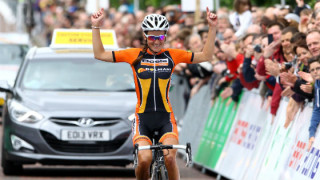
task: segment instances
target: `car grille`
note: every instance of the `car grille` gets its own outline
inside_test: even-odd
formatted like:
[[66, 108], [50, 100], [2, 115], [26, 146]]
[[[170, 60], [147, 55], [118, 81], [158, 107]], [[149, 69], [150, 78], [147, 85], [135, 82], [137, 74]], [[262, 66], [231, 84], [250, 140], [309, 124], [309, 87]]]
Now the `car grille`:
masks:
[[130, 135], [130, 132], [128, 133], [123, 134], [117, 137], [117, 139], [110, 141], [104, 142], [98, 141], [82, 142], [62, 141], [56, 138], [56, 137], [49, 133], [44, 131], [41, 131], [41, 133], [46, 142], [50, 145], [50, 147], [57, 151], [61, 152], [74, 153], [106, 153], [115, 151], [123, 145]]
[[[65, 126], [82, 126], [79, 123], [79, 119], [81, 119], [80, 117], [78, 118], [57, 117], [53, 117], [49, 119], [49, 120], [54, 123]], [[94, 122], [91, 126], [97, 127], [102, 126], [110, 126], [115, 124], [122, 120], [121, 119], [116, 117], [114, 118], [91, 118]]]

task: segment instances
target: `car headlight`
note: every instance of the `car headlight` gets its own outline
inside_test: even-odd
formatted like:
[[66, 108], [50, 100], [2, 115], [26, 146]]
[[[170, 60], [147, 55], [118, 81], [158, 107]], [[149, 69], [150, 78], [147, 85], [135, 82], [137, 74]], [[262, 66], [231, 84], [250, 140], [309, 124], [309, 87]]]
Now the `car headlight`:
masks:
[[20, 103], [14, 100], [13, 100], [8, 103], [8, 108], [11, 115], [14, 119], [20, 122], [31, 123], [35, 123], [43, 119], [45, 117], [39, 113], [26, 107]]
[[135, 113], [131, 114], [129, 117], [128, 115], [128, 120], [132, 122], [133, 120], [134, 122], [135, 117]]

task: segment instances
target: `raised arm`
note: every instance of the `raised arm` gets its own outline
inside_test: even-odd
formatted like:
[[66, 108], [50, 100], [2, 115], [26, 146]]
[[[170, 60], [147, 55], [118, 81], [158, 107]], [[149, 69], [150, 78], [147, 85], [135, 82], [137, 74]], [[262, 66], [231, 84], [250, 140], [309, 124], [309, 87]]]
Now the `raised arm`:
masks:
[[100, 10], [93, 14], [92, 14], [91, 18], [92, 28], [92, 40], [94, 56], [97, 59], [109, 62], [113, 62], [113, 58], [112, 53], [111, 51], [105, 51], [105, 50], [102, 43], [100, 33], [100, 27], [102, 24], [104, 20], [104, 10], [101, 8]]
[[194, 54], [194, 58], [193, 63], [198, 63], [206, 61], [211, 60], [213, 55], [215, 43], [216, 32], [217, 20], [217, 16], [209, 11], [208, 6], [207, 9], [207, 19], [209, 27], [208, 38], [206, 42], [202, 51]]

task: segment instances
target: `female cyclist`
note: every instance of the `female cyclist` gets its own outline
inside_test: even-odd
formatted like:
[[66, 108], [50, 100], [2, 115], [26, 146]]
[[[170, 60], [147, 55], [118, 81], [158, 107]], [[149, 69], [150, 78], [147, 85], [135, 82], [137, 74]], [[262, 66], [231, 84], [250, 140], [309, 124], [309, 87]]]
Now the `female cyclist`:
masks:
[[[141, 27], [143, 31], [143, 35], [146, 42], [143, 48], [134, 48], [116, 51], [105, 51], [101, 40], [99, 28], [104, 20], [104, 12], [102, 8], [91, 16], [93, 49], [95, 58], [107, 62], [125, 62], [130, 64], [132, 68], [134, 77], [138, 102], [136, 106], [136, 117], [132, 127], [133, 139], [134, 144], [138, 143], [141, 146], [152, 144], [151, 140], [154, 132], [158, 130], [160, 137], [159, 141], [166, 145], [178, 144], [178, 133], [176, 123], [168, 97], [171, 76], [174, 70], [175, 65], [179, 63], [198, 63], [212, 59], [216, 32], [217, 16], [209, 11], [207, 7], [207, 19], [209, 26], [208, 38], [202, 52], [194, 53], [176, 49], [164, 49], [164, 44], [166, 39], [166, 35], [169, 28], [169, 24], [167, 20], [164, 16], [156, 14], [151, 14], [146, 16], [143, 21]], [[149, 178], [149, 168], [152, 161], [152, 151], [139, 151], [138, 157], [139, 163], [135, 171], [137, 179], [142, 180]], [[176, 150], [169, 150], [169, 154], [165, 156], [165, 163], [170, 180], [176, 180], [180, 178], [178, 167], [176, 163]]]

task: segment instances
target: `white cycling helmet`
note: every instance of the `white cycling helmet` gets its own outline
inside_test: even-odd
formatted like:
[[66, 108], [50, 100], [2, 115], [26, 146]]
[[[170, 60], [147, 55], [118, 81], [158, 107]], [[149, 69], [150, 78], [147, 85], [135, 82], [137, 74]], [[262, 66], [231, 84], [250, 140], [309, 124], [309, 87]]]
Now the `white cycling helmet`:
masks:
[[169, 27], [169, 24], [165, 16], [157, 14], [150, 14], [145, 17], [141, 25], [141, 27], [143, 30], [144, 31], [168, 31]]

